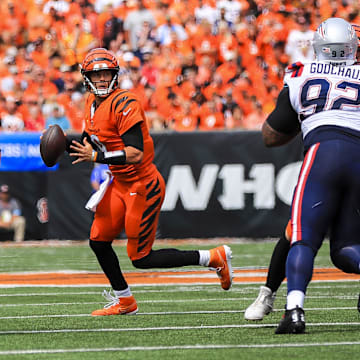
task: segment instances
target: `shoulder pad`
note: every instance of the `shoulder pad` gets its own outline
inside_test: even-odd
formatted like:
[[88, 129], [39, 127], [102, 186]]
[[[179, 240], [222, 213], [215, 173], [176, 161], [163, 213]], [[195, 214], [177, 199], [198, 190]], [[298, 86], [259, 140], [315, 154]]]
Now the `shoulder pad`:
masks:
[[285, 71], [287, 73], [291, 73], [291, 77], [296, 77], [301, 76], [303, 70], [304, 64], [300, 62], [296, 62], [288, 66], [287, 67]]

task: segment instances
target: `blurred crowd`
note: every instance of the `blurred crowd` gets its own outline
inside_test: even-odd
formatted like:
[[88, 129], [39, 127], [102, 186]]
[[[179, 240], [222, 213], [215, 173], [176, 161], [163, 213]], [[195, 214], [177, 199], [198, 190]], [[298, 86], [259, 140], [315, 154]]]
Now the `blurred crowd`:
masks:
[[0, 122], [0, 131], [39, 131], [57, 122], [65, 131], [81, 132], [83, 128], [83, 112], [85, 93], [79, 67], [86, 53], [94, 47], [106, 47], [115, 53], [121, 67], [119, 80], [121, 88], [130, 89], [140, 97], [152, 130], [169, 130], [181, 131], [231, 129], [258, 129], [275, 104], [275, 100], [282, 86], [284, 71], [287, 65], [296, 61], [308, 61], [313, 59], [311, 41], [315, 28], [328, 17], [342, 17], [352, 23], [359, 23], [360, 2], [356, 0], [316, 0], [312, 1], [268, 0], [34, 0], [0, 0], [0, 7]]

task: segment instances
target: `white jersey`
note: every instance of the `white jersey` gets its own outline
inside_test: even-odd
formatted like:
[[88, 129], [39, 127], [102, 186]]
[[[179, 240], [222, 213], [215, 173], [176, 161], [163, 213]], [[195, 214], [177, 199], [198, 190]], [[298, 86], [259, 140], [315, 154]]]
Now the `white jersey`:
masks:
[[319, 126], [328, 125], [339, 126], [358, 131], [360, 131], [360, 65], [344, 66], [334, 66], [326, 62], [313, 62], [304, 64], [298, 63], [289, 66], [284, 77], [284, 81], [288, 86], [291, 105], [298, 114], [302, 132], [304, 138], [311, 131]]
[[313, 50], [312, 42], [314, 35], [314, 30], [308, 30], [304, 32], [299, 30], [295, 30], [290, 31], [289, 35], [286, 42], [285, 52], [290, 58], [290, 62], [300, 61], [301, 62], [306, 62], [311, 61], [315, 59], [314, 48]]

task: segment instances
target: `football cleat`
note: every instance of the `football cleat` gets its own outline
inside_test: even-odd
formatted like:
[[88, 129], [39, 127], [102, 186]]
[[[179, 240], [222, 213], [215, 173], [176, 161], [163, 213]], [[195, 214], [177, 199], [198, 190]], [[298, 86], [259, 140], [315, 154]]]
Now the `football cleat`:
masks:
[[304, 310], [297, 306], [297, 307], [286, 311], [275, 332], [275, 334], [301, 334], [305, 332], [305, 317]]
[[229, 290], [232, 284], [233, 274], [231, 263], [232, 254], [231, 250], [229, 246], [224, 245], [210, 250], [210, 255], [209, 268], [216, 270], [217, 275], [220, 279], [221, 285], [224, 290]]
[[255, 300], [245, 311], [244, 318], [247, 320], [261, 320], [273, 310], [273, 306], [276, 295], [276, 293], [271, 291], [271, 289], [265, 286], [261, 286], [258, 296]]
[[137, 313], [138, 309], [136, 301], [134, 297], [132, 296], [118, 298], [118, 297], [111, 295], [110, 291], [104, 290], [103, 295], [109, 302], [104, 308], [97, 310], [93, 311], [91, 315], [94, 316], [122, 315], [133, 315]]
[[358, 311], [360, 314], [360, 293], [359, 296], [357, 306]]

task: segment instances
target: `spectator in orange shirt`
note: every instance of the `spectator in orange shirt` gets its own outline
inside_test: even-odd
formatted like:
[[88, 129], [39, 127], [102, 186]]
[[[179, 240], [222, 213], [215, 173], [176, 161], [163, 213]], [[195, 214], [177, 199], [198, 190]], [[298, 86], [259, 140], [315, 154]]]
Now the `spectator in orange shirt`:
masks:
[[65, 62], [68, 65], [74, 67], [78, 66], [82, 61], [86, 54], [90, 49], [94, 48], [99, 45], [99, 40], [92, 35], [91, 30], [88, 23], [83, 21], [84, 20], [80, 17], [77, 16], [72, 18], [71, 22], [67, 24], [67, 33], [62, 40], [67, 51], [66, 53]]
[[11, 0], [0, 2], [0, 11], [2, 18], [0, 24], [0, 30], [3, 37], [3, 33], [7, 33], [7, 37], [11, 40], [12, 45], [20, 46], [26, 44], [27, 27], [27, 23], [24, 8], [18, 3]]
[[190, 67], [185, 70], [183, 74], [180, 78], [181, 80], [178, 84], [178, 93], [183, 99], [190, 100], [195, 93], [196, 91], [196, 69]]
[[32, 59], [35, 64], [39, 65], [42, 69], [46, 71], [49, 66], [49, 57], [45, 50], [43, 45], [44, 43], [44, 39], [42, 38], [38, 38], [38, 40], [37, 38], [33, 44], [34, 48], [34, 49], [30, 54], [30, 58]]
[[229, 126], [227, 126], [227, 128], [234, 129], [243, 129], [245, 128], [244, 121], [244, 114], [242, 109], [238, 106], [237, 106], [233, 109], [231, 122], [229, 122]]
[[219, 52], [219, 62], [223, 62], [226, 61], [226, 55], [230, 52], [237, 52], [238, 44], [236, 37], [232, 34], [231, 30], [223, 23], [222, 22], [219, 26], [219, 34], [217, 35], [218, 39], [219, 49], [218, 54]]
[[173, 120], [174, 114], [182, 111], [182, 109], [178, 95], [170, 89], [169, 90], [166, 99], [166, 101], [161, 102], [163, 103], [158, 103], [157, 108], [158, 113], [162, 116], [163, 120], [163, 125], [166, 129], [167, 128], [171, 126], [169, 125]]
[[70, 120], [71, 130], [81, 133], [83, 129], [84, 125], [84, 118], [83, 114], [85, 101], [85, 97], [78, 91], [78, 84], [76, 81], [75, 74], [71, 72], [67, 72], [63, 75], [64, 81], [64, 91], [59, 94], [56, 98], [56, 102], [64, 108], [66, 117]]
[[98, 39], [100, 38], [97, 23], [98, 14], [95, 12], [93, 4], [85, 1], [83, 5], [80, 7], [80, 11], [81, 17], [89, 23], [90, 29], [91, 32], [94, 37]]
[[24, 93], [24, 96], [32, 94], [36, 95], [41, 102], [45, 98], [53, 96], [58, 93], [58, 89], [55, 84], [50, 81], [46, 78], [46, 74], [44, 70], [38, 65], [34, 65], [34, 66], [31, 72], [31, 79], [32, 79], [29, 83], [27, 88]]
[[196, 63], [199, 67], [204, 56], [209, 56], [211, 60], [212, 64], [216, 64], [218, 56], [218, 38], [212, 34], [212, 25], [208, 21], [204, 20], [200, 23], [201, 29], [198, 33], [194, 35], [193, 42], [193, 46], [195, 50], [196, 56]]
[[251, 100], [253, 108], [252, 112], [245, 117], [244, 122], [245, 128], [249, 130], [260, 130], [262, 125], [266, 119], [267, 115], [263, 112], [263, 108], [261, 103], [259, 102], [255, 96], [251, 96]]
[[33, 42], [40, 38], [45, 38], [45, 36], [49, 31], [51, 24], [51, 19], [49, 15], [43, 12], [44, 0], [34, 0], [34, 4], [27, 12], [26, 17], [28, 33], [28, 41]]
[[184, 101], [180, 110], [175, 111], [173, 115], [172, 120], [169, 124], [169, 128], [176, 131], [180, 132], [189, 131], [196, 131], [198, 123], [198, 118], [196, 108], [196, 106], [192, 106], [191, 101]]
[[214, 100], [210, 99], [203, 104], [199, 110], [199, 116], [200, 120], [199, 125], [199, 130], [205, 131], [216, 130], [223, 130], [225, 126], [225, 121], [223, 113], [216, 108], [216, 104]]
[[224, 56], [225, 62], [219, 66], [217, 67], [216, 72], [221, 78], [223, 84], [227, 84], [229, 80], [235, 77], [235, 76], [238, 72], [238, 67], [236, 61], [236, 53], [233, 51], [229, 51], [224, 54]]
[[215, 72], [216, 67], [213, 63], [210, 57], [206, 56], [202, 56], [201, 63], [197, 68], [196, 83], [202, 86], [207, 86], [210, 82], [214, 72]]
[[215, 73], [212, 80], [208, 86], [204, 88], [203, 89], [202, 91], [207, 100], [211, 99], [215, 93], [221, 95], [224, 93], [225, 87], [222, 78], [220, 74], [215, 72]]
[[140, 102], [145, 112], [150, 110], [150, 99], [148, 96], [149, 92], [147, 92], [145, 87], [146, 83], [146, 82], [142, 81], [142, 78], [140, 70], [140, 66], [132, 66], [130, 69], [129, 75], [132, 85], [131, 91], [137, 95]]
[[31, 96], [24, 97], [24, 101], [21, 107], [25, 107], [24, 112], [25, 130], [28, 131], [40, 132], [44, 129], [45, 125], [45, 120], [41, 110], [41, 105], [38, 101], [36, 95], [29, 95]]
[[77, 91], [73, 92], [71, 96], [71, 100], [68, 106], [68, 109], [67, 116], [70, 122], [71, 129], [70, 130], [78, 133], [82, 133], [84, 129], [85, 123], [84, 117], [85, 99], [84, 95]]

